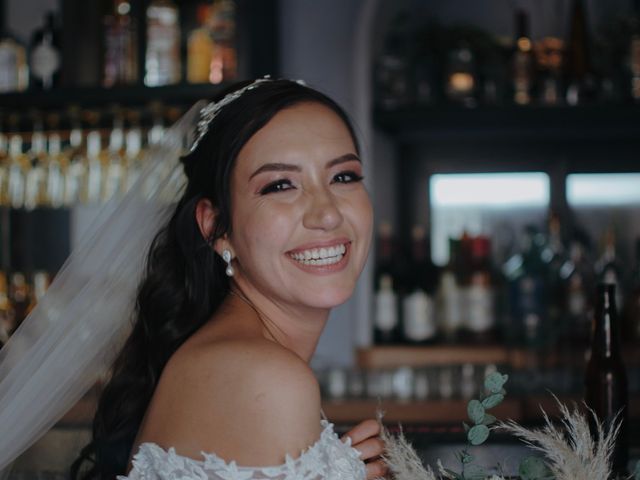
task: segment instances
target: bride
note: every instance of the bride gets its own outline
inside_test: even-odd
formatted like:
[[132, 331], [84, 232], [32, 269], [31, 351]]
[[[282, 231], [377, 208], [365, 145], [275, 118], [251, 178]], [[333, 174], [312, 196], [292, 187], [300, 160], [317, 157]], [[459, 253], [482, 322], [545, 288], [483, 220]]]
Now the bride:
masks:
[[202, 110], [192, 151], [181, 159], [188, 183], [167, 224], [157, 234], [148, 253], [145, 273], [137, 291], [134, 327], [117, 359], [95, 415], [92, 440], [72, 466], [72, 478], [183, 479], [372, 479], [386, 474], [378, 422], [365, 420], [339, 440], [321, 411], [320, 390], [309, 363], [332, 308], [349, 299], [369, 252], [373, 211], [365, 188], [355, 133], [344, 111], [328, 97], [295, 81], [263, 79], [238, 85]]

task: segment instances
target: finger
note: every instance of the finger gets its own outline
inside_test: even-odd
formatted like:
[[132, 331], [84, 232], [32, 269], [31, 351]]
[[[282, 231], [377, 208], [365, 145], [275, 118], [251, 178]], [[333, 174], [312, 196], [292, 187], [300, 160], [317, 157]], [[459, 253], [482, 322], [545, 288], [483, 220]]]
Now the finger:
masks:
[[360, 457], [362, 461], [380, 456], [384, 451], [385, 446], [383, 441], [378, 437], [373, 437], [352, 446], [354, 448], [361, 454]]
[[384, 477], [388, 472], [388, 466], [384, 461], [380, 459], [366, 464], [366, 480], [372, 480], [376, 479], [380, 477]]
[[343, 436], [342, 438], [348, 437], [351, 438], [352, 445], [360, 443], [368, 438], [378, 436], [380, 433], [380, 425], [375, 419], [369, 419], [362, 422], [357, 425]]

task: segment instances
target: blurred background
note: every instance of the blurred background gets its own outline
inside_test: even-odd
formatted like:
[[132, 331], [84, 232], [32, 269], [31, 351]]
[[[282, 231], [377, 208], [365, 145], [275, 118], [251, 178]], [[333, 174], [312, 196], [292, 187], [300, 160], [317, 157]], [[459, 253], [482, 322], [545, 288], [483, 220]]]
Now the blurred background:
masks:
[[[636, 0], [259, 0], [0, 0], [0, 344], [6, 342], [44, 292], [96, 213], [112, 197], [124, 194], [137, 179], [147, 150], [195, 100], [211, 97], [234, 81], [265, 75], [299, 78], [334, 97], [351, 114], [361, 141], [368, 185], [376, 212], [376, 237], [370, 259], [353, 299], [334, 311], [312, 364], [321, 381], [325, 413], [343, 429], [383, 408], [387, 424], [401, 422], [426, 459], [447, 455], [433, 446], [463, 443], [467, 401], [479, 394], [485, 374], [497, 370], [510, 374], [507, 397], [495, 415], [533, 425], [541, 422], [540, 404], [552, 414], [557, 411], [549, 389], [565, 401], [582, 401], [597, 282], [616, 283], [616, 306], [629, 392], [630, 441], [632, 456], [638, 457], [640, 417], [640, 3]], [[16, 476], [61, 472], [87, 438], [99, 384], [46, 437], [19, 460]], [[481, 452], [490, 464], [509, 462], [523, 453], [501, 437]]]

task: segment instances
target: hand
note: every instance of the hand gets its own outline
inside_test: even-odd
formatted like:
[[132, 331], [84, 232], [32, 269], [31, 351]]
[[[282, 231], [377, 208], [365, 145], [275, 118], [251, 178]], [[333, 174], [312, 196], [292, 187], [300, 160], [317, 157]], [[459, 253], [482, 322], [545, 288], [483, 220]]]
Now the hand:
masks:
[[365, 463], [366, 466], [367, 480], [371, 480], [385, 476], [388, 470], [386, 463], [380, 457], [384, 450], [384, 443], [380, 437], [381, 428], [379, 424], [376, 420], [371, 419], [361, 422], [343, 436], [341, 440], [345, 441], [348, 436], [351, 440], [351, 446], [361, 453], [361, 458]]

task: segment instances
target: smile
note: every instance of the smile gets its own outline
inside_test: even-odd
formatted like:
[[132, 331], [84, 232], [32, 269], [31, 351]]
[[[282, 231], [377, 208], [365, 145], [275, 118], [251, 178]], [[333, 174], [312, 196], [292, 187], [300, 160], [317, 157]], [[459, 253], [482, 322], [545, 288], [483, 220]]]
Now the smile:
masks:
[[335, 264], [341, 261], [346, 251], [346, 244], [342, 244], [326, 248], [317, 248], [295, 252], [290, 254], [291, 258], [304, 265], [315, 266], [322, 266]]

